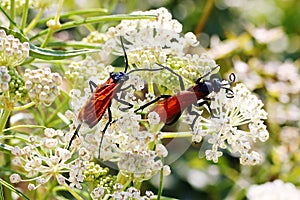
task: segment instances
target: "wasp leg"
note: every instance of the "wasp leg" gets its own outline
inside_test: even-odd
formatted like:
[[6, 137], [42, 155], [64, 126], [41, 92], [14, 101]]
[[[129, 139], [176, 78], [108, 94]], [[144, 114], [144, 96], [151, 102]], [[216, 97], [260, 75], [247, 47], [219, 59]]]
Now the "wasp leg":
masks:
[[128, 107], [122, 108], [120, 108], [121, 111], [125, 111], [133, 107], [133, 104], [130, 103], [124, 100], [120, 99], [119, 99], [115, 97], [114, 99], [119, 102], [125, 105], [125, 106], [129, 106]]
[[112, 120], [112, 115], [110, 107], [110, 106], [109, 104], [108, 111], [108, 121], [105, 126], [103, 130], [102, 129], [102, 134], [101, 139], [99, 144], [98, 155], [99, 160], [100, 160], [100, 156], [101, 148], [104, 136], [105, 133], [109, 125], [111, 124]]
[[76, 129], [72, 137], [71, 138], [67, 148], [69, 150], [73, 141], [77, 135], [79, 137], [78, 133], [80, 128], [82, 124], [79, 124]]
[[[209, 98], [204, 98], [204, 101], [203, 101], [195, 105], [199, 107], [200, 107], [204, 105], [206, 105], [208, 108], [212, 118], [218, 118], [218, 117], [214, 115], [213, 111], [210, 106], [209, 100], [213, 100]], [[189, 106], [187, 109], [187, 110], [190, 115], [194, 115], [196, 116], [193, 121], [191, 125], [192, 129], [193, 128], [196, 122], [196, 121], [200, 115], [199, 114], [198, 112], [192, 110], [192, 106]]]
[[155, 63], [158, 65], [162, 67], [162, 68], [167, 70], [172, 73], [176, 76], [177, 76], [180, 84], [180, 87], [181, 91], [185, 90], [185, 89], [182, 77], [173, 70], [168, 67], [162, 65], [158, 63]]
[[142, 110], [147, 107], [160, 100], [161, 99], [163, 99], [171, 97], [171, 95], [162, 95], [153, 100], [147, 103], [142, 106], [139, 106], [141, 107], [137, 109], [133, 112], [136, 112], [140, 110]]
[[94, 82], [90, 80], [89, 83], [89, 88], [90, 86], [91, 93], [93, 93], [95, 88], [97, 88], [97, 84]]
[[192, 106], [189, 106], [187, 109], [187, 110], [190, 115], [194, 115], [195, 117], [191, 125], [190, 125], [193, 130], [194, 124], [195, 126], [196, 121], [200, 115], [199, 114], [198, 112], [192, 110]]
[[132, 85], [130, 85], [124, 88], [120, 88], [119, 91], [124, 91], [130, 88], [133, 88], [134, 90], [134, 86]]
[[199, 107], [200, 107], [204, 105], [206, 105], [208, 108], [212, 118], [218, 118], [218, 117], [214, 115], [213, 110], [211, 109], [209, 101], [214, 100], [210, 98], [204, 98], [204, 101], [201, 102], [196, 105]]

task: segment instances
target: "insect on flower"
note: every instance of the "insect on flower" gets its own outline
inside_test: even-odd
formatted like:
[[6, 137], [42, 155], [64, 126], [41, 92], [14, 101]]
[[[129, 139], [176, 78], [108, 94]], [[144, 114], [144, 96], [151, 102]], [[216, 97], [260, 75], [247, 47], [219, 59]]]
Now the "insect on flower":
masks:
[[[206, 77], [211, 74], [211, 72], [218, 68], [219, 66], [214, 67], [213, 69], [196, 80], [196, 84], [185, 91], [182, 77], [169, 68], [157, 63], [157, 65], [161, 66], [162, 68], [166, 68], [178, 77], [180, 82], [181, 92], [173, 96], [169, 95], [162, 95], [142, 106], [135, 111], [136, 112], [145, 108], [156, 102], [157, 102], [155, 106], [148, 112], [156, 112], [160, 117], [160, 122], [163, 122], [167, 125], [171, 125], [175, 123], [180, 117], [182, 112], [187, 108], [188, 113], [196, 116], [196, 117], [191, 124], [192, 128], [196, 120], [199, 115], [196, 111], [192, 111], [192, 105], [195, 104], [199, 106], [207, 105], [208, 108], [212, 117], [215, 117], [210, 107], [209, 100], [213, 100], [206, 97], [213, 92], [218, 92], [222, 89], [225, 89], [227, 94], [226, 97], [229, 98], [233, 98], [234, 94], [232, 90], [225, 86], [232, 84], [236, 78], [234, 72], [229, 75], [229, 83], [222, 83], [220, 79], [214, 78], [211, 80], [202, 80]], [[200, 100], [204, 100], [199, 103], [197, 102]]]
[[90, 80], [89, 85], [90, 89], [93, 94], [92, 95], [81, 109], [78, 115], [78, 118], [81, 122], [77, 127], [72, 137], [71, 138], [67, 148], [68, 150], [71, 146], [72, 142], [78, 134], [80, 128], [83, 123], [88, 124], [89, 128], [93, 128], [102, 118], [106, 110], [108, 111], [108, 121], [105, 125], [104, 129], [102, 131], [102, 135], [99, 146], [99, 158], [100, 156], [100, 150], [103, 139], [104, 134], [107, 129], [109, 125], [112, 121], [111, 104], [112, 98], [123, 104], [129, 107], [125, 109], [133, 108], [133, 105], [121, 99], [116, 96], [116, 92], [125, 90], [129, 87], [122, 88], [123, 83], [129, 79], [129, 74], [133, 72], [140, 71], [159, 71], [165, 68], [147, 69], [134, 69], [127, 73], [128, 67], [129, 67], [128, 60], [124, 45], [121, 36], [120, 38], [121, 45], [124, 53], [125, 61], [125, 67], [124, 72], [111, 73], [110, 76], [104, 84], [97, 86], [97, 84]]

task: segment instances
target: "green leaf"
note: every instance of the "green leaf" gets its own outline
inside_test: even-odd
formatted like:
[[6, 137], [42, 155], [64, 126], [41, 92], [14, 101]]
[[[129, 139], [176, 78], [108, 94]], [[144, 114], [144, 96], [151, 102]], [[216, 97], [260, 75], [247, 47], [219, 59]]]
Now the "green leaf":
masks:
[[[71, 50], [66, 51], [54, 50], [42, 48], [36, 46], [30, 43], [30, 56], [34, 58], [37, 58], [45, 60], [59, 60], [74, 57], [86, 54], [93, 53], [98, 52], [96, 51], [100, 51], [96, 49], [91, 50], [91, 49]], [[1, 29], [5, 31], [7, 35], [12, 35], [16, 38], [17, 38], [22, 42], [29, 42], [27, 38], [22, 34], [6, 28], [1, 26], [0, 25], [0, 29]], [[100, 48], [99, 45], [98, 48]]]
[[62, 51], [47, 49], [38, 47], [34, 45], [30, 44], [30, 56], [34, 57], [32, 58], [37, 58], [45, 60], [59, 60], [74, 57], [86, 54], [98, 52], [100, 50], [81, 49], [83, 50], [74, 50]]
[[66, 42], [50, 42], [46, 45], [49, 47], [66, 47], [79, 48], [83, 49], [81, 48], [94, 49], [102, 49], [102, 45], [91, 43], [82, 42], [76, 41], [70, 41]]
[[12, 20], [8, 13], [6, 13], [4, 9], [0, 6], [0, 8], [1, 12], [5, 15], [10, 22], [12, 24], [16, 27], [19, 28], [19, 27], [14, 20]]

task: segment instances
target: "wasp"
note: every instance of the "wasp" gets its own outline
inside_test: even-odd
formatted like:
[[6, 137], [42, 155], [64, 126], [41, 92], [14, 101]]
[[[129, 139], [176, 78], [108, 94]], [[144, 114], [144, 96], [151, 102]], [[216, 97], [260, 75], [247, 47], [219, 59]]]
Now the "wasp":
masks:
[[[212, 69], [201, 77], [196, 80], [195, 84], [189, 88], [185, 90], [184, 87], [183, 81], [181, 76], [177, 74], [172, 70], [160, 64], [155, 63], [163, 68], [166, 68], [174, 74], [179, 77], [181, 91], [177, 94], [173, 96], [169, 95], [162, 95], [140, 107], [136, 111], [142, 110], [147, 107], [155, 103], [155, 106], [148, 112], [156, 112], [160, 117], [160, 121], [167, 125], [171, 125], [175, 123], [180, 117], [183, 111], [187, 109], [190, 115], [196, 115], [196, 117], [191, 124], [192, 128], [196, 121], [198, 113], [192, 110], [192, 105], [202, 106], [207, 105], [212, 117], [215, 117], [210, 106], [209, 101], [213, 99], [208, 98], [208, 95], [214, 92], [218, 92], [222, 89], [226, 89], [226, 98], [233, 98], [234, 94], [232, 90], [225, 86], [231, 84], [235, 81], [236, 77], [234, 73], [229, 74], [229, 83], [223, 83], [219, 78], [214, 78], [211, 80], [202, 80], [209, 75], [220, 66], [217, 66]], [[202, 101], [198, 103], [201, 99]]]
[[111, 104], [113, 99], [114, 99], [123, 104], [129, 107], [125, 109], [129, 109], [133, 107], [133, 105], [117, 97], [116, 92], [125, 90], [129, 87], [122, 88], [123, 83], [129, 79], [129, 74], [133, 72], [142, 71], [158, 71], [164, 68], [148, 69], [134, 69], [127, 73], [128, 67], [129, 69], [128, 59], [123, 42], [122, 37], [120, 37], [120, 40], [124, 55], [125, 63], [125, 67], [124, 72], [118, 72], [114, 73], [114, 72], [110, 73], [110, 77], [106, 81], [104, 84], [98, 85], [90, 80], [89, 82], [89, 86], [92, 93], [91, 97], [87, 100], [83, 107], [79, 110], [78, 118], [80, 122], [71, 138], [69, 143], [67, 149], [70, 149], [72, 142], [78, 135], [79, 130], [83, 123], [88, 125], [92, 129], [102, 118], [107, 109], [108, 115], [108, 121], [105, 125], [102, 131], [102, 135], [99, 146], [99, 158], [100, 156], [100, 150], [103, 139], [104, 134], [107, 129], [111, 123], [112, 119]]

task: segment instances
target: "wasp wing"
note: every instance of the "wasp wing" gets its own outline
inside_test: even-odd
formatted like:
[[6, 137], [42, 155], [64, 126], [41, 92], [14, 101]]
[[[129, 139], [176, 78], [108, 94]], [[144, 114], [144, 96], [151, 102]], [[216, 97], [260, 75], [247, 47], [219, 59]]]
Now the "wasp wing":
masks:
[[110, 105], [112, 99], [119, 84], [114, 82], [109, 79], [107, 82], [97, 87], [95, 91], [88, 101], [85, 104], [80, 111], [78, 117], [81, 121], [85, 123], [91, 128], [93, 127], [100, 121], [104, 114], [106, 110]]

